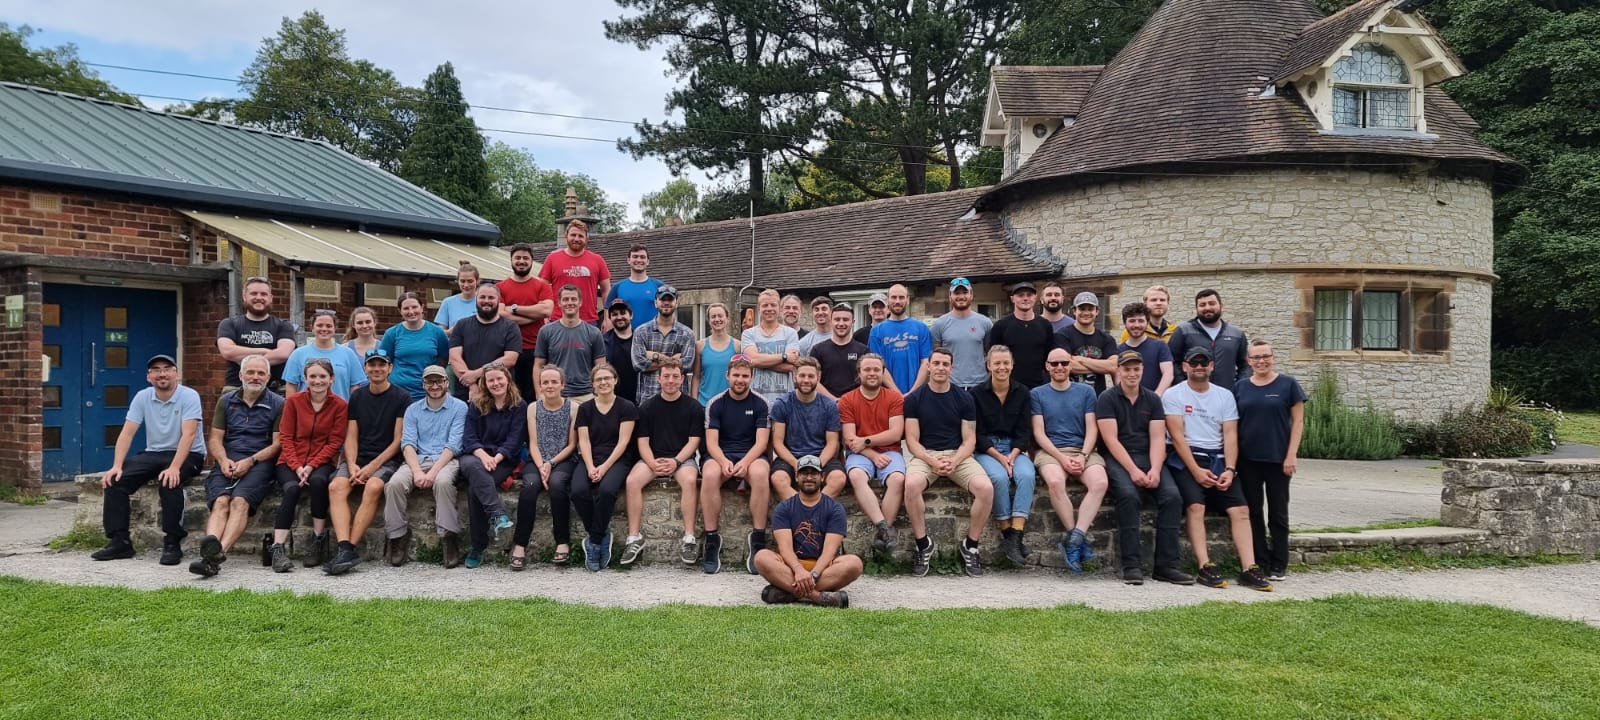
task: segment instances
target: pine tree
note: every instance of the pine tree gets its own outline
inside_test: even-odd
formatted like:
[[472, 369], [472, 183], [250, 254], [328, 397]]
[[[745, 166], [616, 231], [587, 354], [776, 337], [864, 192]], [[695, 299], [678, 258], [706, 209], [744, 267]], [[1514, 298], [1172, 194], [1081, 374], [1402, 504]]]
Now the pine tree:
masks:
[[475, 123], [468, 115], [468, 107], [452, 65], [446, 62], [429, 75], [425, 82], [418, 110], [417, 123], [410, 141], [401, 157], [400, 174], [403, 178], [472, 212], [481, 214], [486, 210], [489, 193], [489, 170], [485, 155], [485, 141]]

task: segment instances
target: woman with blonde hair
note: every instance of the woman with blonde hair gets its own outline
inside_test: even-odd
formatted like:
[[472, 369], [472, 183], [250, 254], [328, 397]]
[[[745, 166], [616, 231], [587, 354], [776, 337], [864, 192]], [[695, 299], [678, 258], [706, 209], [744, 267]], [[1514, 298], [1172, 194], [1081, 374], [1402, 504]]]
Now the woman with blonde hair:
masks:
[[520, 456], [526, 425], [527, 409], [513, 380], [511, 368], [500, 362], [492, 362], [484, 367], [466, 414], [459, 468], [468, 485], [468, 512], [471, 546], [463, 564], [470, 569], [480, 566], [492, 533], [494, 546], [503, 546], [513, 528], [498, 493], [500, 486], [512, 473]]
[[693, 387], [689, 394], [694, 397], [703, 405], [708, 405], [711, 398], [728, 388], [726, 376], [729, 360], [741, 351], [741, 341], [730, 334], [731, 317], [727, 306], [721, 303], [711, 303], [707, 308], [707, 321], [712, 333], [699, 341], [696, 354], [696, 361], [691, 380]]
[[378, 347], [380, 340], [380, 335], [377, 331], [377, 321], [375, 311], [366, 306], [360, 306], [352, 310], [344, 337], [344, 344], [354, 352], [356, 356], [364, 361], [368, 353]]

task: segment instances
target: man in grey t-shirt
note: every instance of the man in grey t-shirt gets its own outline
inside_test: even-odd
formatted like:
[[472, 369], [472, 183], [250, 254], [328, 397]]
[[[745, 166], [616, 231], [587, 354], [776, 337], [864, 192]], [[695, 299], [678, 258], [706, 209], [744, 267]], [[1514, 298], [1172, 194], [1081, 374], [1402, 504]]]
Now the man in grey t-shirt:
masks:
[[599, 329], [593, 324], [582, 321], [579, 314], [583, 302], [582, 293], [575, 285], [569, 284], [560, 287], [558, 301], [562, 314], [557, 322], [547, 323], [540, 329], [535, 347], [535, 364], [532, 376], [537, 377], [548, 362], [561, 368], [567, 380], [562, 394], [580, 402], [593, 395], [590, 374], [595, 364], [606, 364], [606, 349], [604, 339]]
[[972, 284], [966, 277], [958, 277], [950, 282], [948, 295], [951, 310], [934, 321], [930, 328], [933, 345], [950, 350], [954, 358], [951, 383], [968, 391], [988, 380], [985, 358], [985, 342], [993, 325], [992, 320], [972, 310]]

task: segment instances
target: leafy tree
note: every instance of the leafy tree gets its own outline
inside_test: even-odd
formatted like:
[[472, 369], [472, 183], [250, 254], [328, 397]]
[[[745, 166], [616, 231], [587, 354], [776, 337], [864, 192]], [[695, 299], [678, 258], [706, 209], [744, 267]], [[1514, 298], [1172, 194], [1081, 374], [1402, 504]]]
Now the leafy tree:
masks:
[[1002, 149], [993, 145], [980, 148], [966, 159], [963, 165], [963, 175], [965, 183], [968, 187], [978, 187], [996, 184], [1000, 182], [1004, 159]]
[[30, 49], [29, 40], [36, 31], [30, 26], [22, 25], [14, 29], [0, 21], [0, 80], [15, 82], [90, 97], [136, 105], [141, 104], [137, 98], [121, 91], [102, 79], [81, 61], [73, 44], [67, 44], [52, 48]]
[[416, 127], [401, 157], [400, 176], [468, 210], [481, 213], [485, 209], [489, 188], [489, 168], [485, 156], [485, 142], [475, 123], [467, 114], [468, 108], [451, 64], [447, 62], [437, 68], [425, 81]]
[[490, 144], [485, 154], [489, 178], [489, 191], [483, 215], [501, 228], [503, 244], [554, 242], [556, 235], [556, 219], [564, 215], [565, 191], [572, 186], [580, 199], [597, 219], [600, 232], [613, 232], [623, 229], [626, 216], [626, 205], [610, 200], [594, 180], [586, 175], [539, 168], [531, 153], [497, 141]]
[[640, 212], [643, 219], [643, 228], [657, 228], [666, 226], [673, 219], [685, 223], [693, 223], [700, 204], [700, 193], [695, 184], [687, 179], [678, 178], [671, 181], [659, 191], [643, 195], [640, 200]]
[[1162, 0], [1024, 0], [1021, 4], [1020, 21], [1004, 40], [1000, 58], [1008, 65], [1096, 65], [1108, 63], [1127, 43], [1159, 6]]
[[[830, 142], [819, 154], [835, 158], [836, 163], [846, 165], [852, 175], [846, 178], [817, 163], [798, 162], [787, 165], [785, 171], [791, 173], [796, 190], [787, 203], [790, 210], [816, 208], [910, 194], [899, 157], [894, 148], [876, 145], [843, 146]], [[939, 192], [950, 189], [951, 165], [945, 164], [942, 155], [930, 155], [924, 170], [925, 192]]]

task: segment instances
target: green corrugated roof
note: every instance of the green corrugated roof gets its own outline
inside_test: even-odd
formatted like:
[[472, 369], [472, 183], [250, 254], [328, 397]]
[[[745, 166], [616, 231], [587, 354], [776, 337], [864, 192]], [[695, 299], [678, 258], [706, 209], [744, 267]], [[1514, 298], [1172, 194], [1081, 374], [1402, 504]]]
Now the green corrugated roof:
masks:
[[250, 210], [475, 238], [498, 238], [499, 229], [484, 219], [326, 143], [0, 81], [0, 178], [44, 182], [82, 188], [125, 192], [223, 208]]

